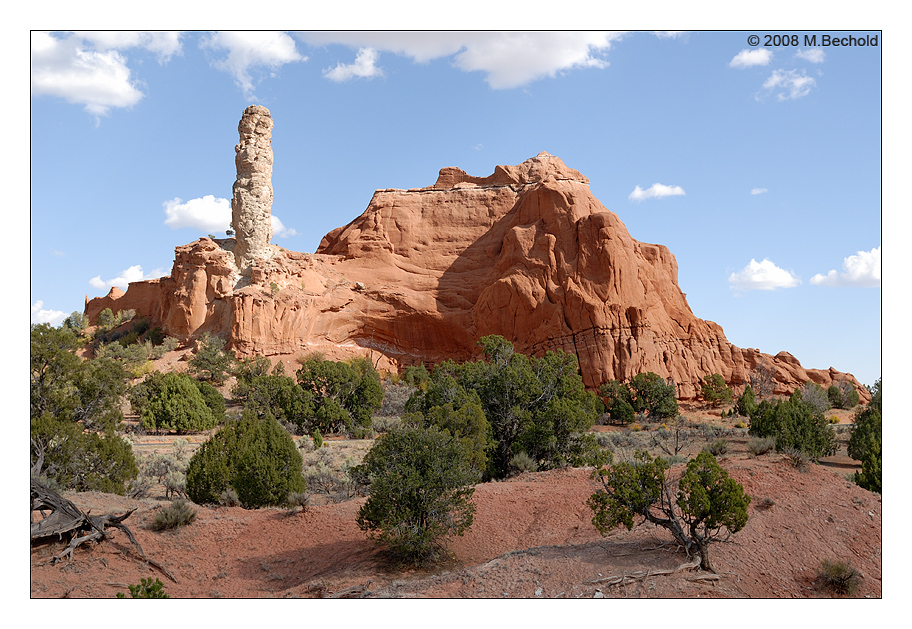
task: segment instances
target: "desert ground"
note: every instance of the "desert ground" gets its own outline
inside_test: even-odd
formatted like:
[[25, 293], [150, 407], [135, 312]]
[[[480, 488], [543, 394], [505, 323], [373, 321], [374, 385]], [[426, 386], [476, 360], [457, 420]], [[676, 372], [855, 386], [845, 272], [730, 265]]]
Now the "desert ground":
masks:
[[[646, 524], [600, 537], [585, 499], [596, 489], [589, 468], [574, 468], [522, 474], [501, 482], [478, 484], [474, 496], [477, 509], [471, 530], [449, 542], [450, 560], [432, 568], [404, 569], [394, 565], [354, 522], [363, 496], [337, 502], [315, 494], [306, 509], [215, 507], [197, 506], [197, 521], [172, 531], [156, 532], [150, 527], [157, 510], [169, 504], [160, 488], [142, 500], [101, 493], [65, 493], [81, 510], [96, 514], [137, 510], [125, 521], [148, 556], [172, 573], [174, 580], [141, 559], [123, 532], [96, 546], [77, 548], [72, 561], [49, 562], [64, 546], [58, 543], [30, 549], [31, 598], [112, 598], [145, 577], [160, 578], [171, 598], [539, 598], [832, 598], [834, 594], [821, 588], [817, 576], [822, 560], [849, 561], [863, 576], [855, 598], [881, 598], [882, 542], [882, 497], [858, 487], [847, 478], [858, 467], [845, 454], [846, 429], [839, 432], [844, 446], [838, 454], [800, 471], [776, 451], [756, 456], [748, 452], [746, 430], [726, 427], [718, 412], [684, 408], [686, 417], [716, 425], [730, 446], [719, 462], [753, 498], [746, 527], [727, 542], [712, 546], [715, 575], [686, 569], [673, 574], [653, 574], [674, 569], [688, 559], [664, 530]], [[363, 457], [372, 442], [330, 438], [318, 452], [304, 450], [305, 466], [319, 459], [332, 464]], [[135, 436], [136, 455], [168, 451], [175, 435]], [[844, 427], [851, 419], [851, 411], [831, 411]], [[595, 426], [598, 432], [621, 432], [616, 426]], [[205, 436], [189, 436], [190, 446], [196, 448]]]

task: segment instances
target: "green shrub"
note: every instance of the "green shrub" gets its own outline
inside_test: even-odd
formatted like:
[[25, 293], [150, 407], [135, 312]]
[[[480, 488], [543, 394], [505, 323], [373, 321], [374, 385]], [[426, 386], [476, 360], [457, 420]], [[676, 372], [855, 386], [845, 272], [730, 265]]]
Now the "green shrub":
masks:
[[853, 408], [859, 403], [860, 399], [857, 391], [853, 385], [847, 381], [840, 381], [842, 382], [832, 384], [827, 390], [828, 399], [832, 408], [845, 409], [849, 409]]
[[[510, 472], [510, 461], [516, 452], [525, 451], [543, 470], [578, 463], [597, 447], [592, 437], [586, 434], [601, 410], [599, 400], [583, 386], [575, 356], [560, 352], [548, 352], [542, 358], [529, 357], [515, 352], [512, 344], [498, 336], [487, 336], [479, 341], [486, 359], [458, 364], [448, 360], [435, 368], [424, 390], [418, 389], [406, 405], [406, 411], [420, 413], [428, 419], [445, 427], [442, 416], [432, 416], [431, 410], [441, 406], [443, 418], [456, 413], [463, 428], [455, 429], [461, 438], [468, 438], [487, 458], [486, 478], [505, 478]], [[479, 406], [488, 426], [481, 421], [473, 404]]]
[[759, 437], [775, 437], [777, 450], [798, 449], [814, 459], [834, 454], [838, 448], [835, 433], [819, 408], [805, 401], [801, 391], [797, 389], [789, 400], [772, 403], [765, 400], [760, 403], [751, 415], [749, 434]]
[[249, 509], [263, 506], [284, 504], [290, 492], [303, 492], [307, 484], [301, 473], [303, 460], [290, 436], [274, 418], [259, 419], [248, 412], [240, 420], [232, 421], [200, 447], [191, 459], [187, 471], [187, 492], [191, 499], [198, 504], [219, 503], [221, 495], [230, 487], [234, 489], [242, 506]]
[[130, 481], [137, 476], [138, 470], [131, 445], [114, 433], [113, 428], [101, 433], [83, 430], [81, 425], [71, 421], [54, 419], [49, 413], [31, 420], [30, 434], [31, 440], [31, 464], [35, 465], [39, 457], [43, 457], [42, 475], [62, 489], [73, 491], [96, 491], [124, 495]]
[[870, 491], [881, 493], [882, 489], [882, 427], [881, 380], [877, 379], [873, 389], [872, 401], [862, 409], [856, 412], [848, 448], [849, 456], [862, 462], [862, 469], [853, 476], [856, 484]]
[[224, 350], [225, 342], [222, 338], [212, 336], [207, 332], [198, 340], [198, 348], [195, 355], [188, 363], [188, 371], [200, 378], [219, 386], [223, 384], [232, 370], [235, 359], [233, 355], [228, 353]]
[[704, 400], [714, 408], [731, 403], [733, 398], [733, 393], [732, 389], [728, 387], [722, 375], [715, 373], [704, 377], [701, 389]]
[[[131, 598], [136, 599], [166, 599], [171, 597], [164, 591], [162, 582], [157, 577], [153, 583], [151, 578], [141, 578], [141, 583], [137, 585], [128, 585], [131, 594]], [[117, 598], [126, 598], [123, 593], [117, 592]]]
[[678, 413], [678, 407], [676, 399], [676, 387], [671, 380], [666, 381], [653, 372], [637, 374], [628, 384], [631, 396], [633, 410], [638, 413], [647, 411], [650, 417], [657, 420], [675, 418]]
[[[160, 376], [159, 390], [151, 395], [141, 413], [141, 425], [148, 430], [174, 430], [181, 433], [209, 430], [218, 424], [220, 417], [213, 413], [193, 379], [186, 375], [172, 372]], [[222, 399], [222, 411], [225, 403]], [[216, 396], [221, 397], [216, 390]]]
[[312, 435], [313, 441], [313, 445], [314, 449], [318, 449], [322, 447], [324, 442], [322, 435], [319, 428], [315, 428]]
[[734, 409], [739, 416], [748, 417], [756, 410], [758, 405], [755, 400], [755, 394], [753, 389], [749, 384], [738, 398], [735, 404]]
[[360, 466], [353, 469], [353, 476], [370, 484], [370, 496], [358, 512], [357, 525], [372, 538], [387, 546], [397, 559], [410, 564], [423, 564], [439, 559], [447, 537], [463, 534], [472, 524], [475, 507], [471, 500], [475, 484], [481, 477], [470, 463], [464, 447], [449, 434], [434, 427], [404, 426], [387, 433], [377, 440]]
[[292, 424], [302, 433], [310, 430], [314, 413], [313, 397], [288, 376], [275, 374], [271, 375], [256, 375], [243, 379], [239, 378], [237, 386], [233, 390], [236, 400], [242, 391], [245, 408], [254, 412], [260, 417], [270, 415], [284, 423]]
[[159, 509], [156, 514], [152, 526], [153, 530], [158, 531], [172, 529], [191, 524], [197, 519], [197, 511], [191, 507], [189, 503], [182, 499], [179, 499], [172, 502], [170, 506]]
[[326, 434], [337, 432], [350, 432], [357, 428], [370, 429], [372, 415], [382, 406], [383, 390], [379, 375], [368, 359], [355, 359], [348, 362], [339, 362], [326, 360], [320, 356], [310, 356], [301, 361], [301, 367], [297, 373], [297, 381], [301, 388], [312, 396], [314, 411], [313, 425]]
[[407, 385], [414, 388], [421, 388], [429, 379], [430, 375], [424, 364], [416, 366], [408, 366], [405, 370], [402, 378]]
[[855, 594], [860, 583], [861, 579], [861, 575], [849, 562], [824, 560], [821, 565], [817, 577], [821, 588], [829, 590], [841, 596], [851, 596]]
[[677, 417], [678, 407], [676, 399], [676, 387], [672, 381], [666, 381], [653, 372], [637, 374], [627, 385], [617, 380], [612, 380], [602, 385], [599, 390], [601, 396], [612, 421], [616, 423], [629, 424], [635, 420], [638, 415], [646, 414], [657, 421]]
[[120, 406], [121, 397], [127, 389], [126, 384], [129, 376], [118, 362], [109, 358], [82, 360], [74, 353], [81, 343], [73, 330], [65, 327], [55, 328], [47, 324], [30, 326], [30, 417], [34, 419], [46, 414], [58, 420], [79, 422], [84, 429], [100, 432], [119, 429], [123, 418]]

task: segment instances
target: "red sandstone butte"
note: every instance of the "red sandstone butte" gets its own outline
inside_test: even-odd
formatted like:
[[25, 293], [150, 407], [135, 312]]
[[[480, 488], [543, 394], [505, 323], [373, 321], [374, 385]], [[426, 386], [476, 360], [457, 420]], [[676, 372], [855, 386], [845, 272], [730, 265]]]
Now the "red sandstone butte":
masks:
[[842, 380], [853, 382], [864, 400], [869, 395], [851, 374], [828, 370], [805, 369], [786, 351], [773, 356], [731, 345], [717, 323], [695, 318], [677, 282], [677, 262], [667, 247], [634, 241], [619, 218], [592, 196], [587, 178], [544, 151], [516, 166], [498, 166], [490, 177], [474, 177], [457, 168], [443, 168], [435, 185], [412, 190], [377, 190], [361, 217], [327, 234], [314, 254], [292, 252], [270, 244], [268, 254], [241, 274], [234, 261], [235, 239], [204, 239], [178, 248], [170, 277], [131, 283], [127, 292], [86, 301], [86, 313], [92, 321], [103, 308], [132, 309], [150, 318], [168, 334], [187, 342], [207, 331], [224, 338], [239, 355], [298, 355], [317, 350], [334, 359], [367, 354], [392, 371], [413, 364], [477, 358], [479, 338], [496, 333], [511, 341], [519, 352], [538, 355], [556, 348], [577, 356], [585, 384], [592, 388], [612, 378], [626, 380], [648, 370], [675, 381], [682, 401], [698, 397], [702, 376], [718, 372], [737, 389], [761, 363], [775, 370], [775, 393], [787, 393], [810, 380], [825, 387]]

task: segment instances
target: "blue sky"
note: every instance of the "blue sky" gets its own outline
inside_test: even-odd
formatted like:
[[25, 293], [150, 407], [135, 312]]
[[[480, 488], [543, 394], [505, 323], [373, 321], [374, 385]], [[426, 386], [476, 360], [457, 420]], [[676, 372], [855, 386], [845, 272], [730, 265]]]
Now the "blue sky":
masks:
[[[223, 235], [228, 223], [238, 119], [249, 103], [268, 106], [273, 117], [275, 243], [296, 251], [314, 251], [324, 234], [362, 214], [376, 188], [419, 188], [433, 183], [440, 168], [453, 165], [479, 177], [547, 150], [589, 178], [594, 195], [621, 219], [636, 240], [667, 245], [679, 262], [679, 282], [695, 315], [719, 323], [732, 343], [770, 353], [788, 350], [806, 367], [847, 370], [869, 385], [881, 375], [882, 33], [877, 47], [819, 45], [824, 31], [774, 31], [799, 37], [799, 46], [750, 46], [751, 31], [587, 33], [186, 32], [181, 34], [36, 32], [31, 36], [30, 321], [57, 323], [91, 297], [107, 294], [111, 285], [170, 273], [174, 249], [209, 233]], [[804, 46], [804, 35], [817, 35], [818, 46]], [[836, 33], [866, 38], [877, 32]]]

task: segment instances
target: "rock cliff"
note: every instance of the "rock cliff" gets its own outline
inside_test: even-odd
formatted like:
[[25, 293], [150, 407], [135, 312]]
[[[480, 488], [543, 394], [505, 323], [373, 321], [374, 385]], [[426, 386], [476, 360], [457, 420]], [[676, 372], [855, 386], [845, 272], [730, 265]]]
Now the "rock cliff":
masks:
[[516, 166], [498, 166], [490, 177], [474, 177], [457, 168], [443, 168], [434, 186], [408, 190], [377, 190], [362, 216], [326, 235], [315, 254], [292, 252], [270, 245], [270, 254], [251, 261], [247, 278], [240, 279], [234, 256], [239, 241], [205, 239], [177, 248], [171, 277], [130, 284], [129, 291], [87, 301], [86, 313], [92, 321], [103, 308], [132, 309], [155, 320], [167, 333], [187, 341], [207, 331], [222, 336], [239, 355], [299, 355], [316, 349], [333, 358], [367, 354], [388, 370], [453, 358], [459, 362], [478, 356], [477, 339], [489, 334], [503, 335], [523, 353], [536, 354], [559, 348], [578, 357], [584, 382], [592, 388], [612, 378], [626, 380], [640, 372], [652, 371], [677, 382], [680, 399], [696, 398], [702, 376], [717, 372], [738, 389], [761, 363], [775, 370], [775, 391], [785, 393], [810, 380], [825, 386], [847, 378], [866, 395], [853, 376], [833, 370], [805, 369], [786, 351], [773, 356], [731, 345], [719, 325], [695, 317], [677, 283], [677, 261], [665, 246], [634, 241], [619, 218], [591, 195], [587, 178], [545, 152]]

